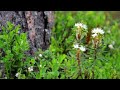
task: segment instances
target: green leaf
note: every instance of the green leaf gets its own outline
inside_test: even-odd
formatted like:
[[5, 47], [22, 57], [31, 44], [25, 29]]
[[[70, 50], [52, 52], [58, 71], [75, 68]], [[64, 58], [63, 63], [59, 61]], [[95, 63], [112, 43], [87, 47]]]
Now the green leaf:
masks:
[[54, 76], [58, 78], [59, 74], [59, 72], [58, 71], [54, 71]]
[[32, 65], [36, 64], [35, 63], [35, 59], [32, 58], [31, 61]]
[[59, 69], [59, 65], [57, 63], [52, 66], [52, 71], [57, 71]]
[[60, 79], [65, 79], [65, 75], [63, 74], [62, 73]]
[[58, 58], [58, 60], [60, 63], [61, 64], [66, 57], [66, 55], [64, 53], [62, 56], [61, 54]]
[[13, 24], [9, 21], [7, 21], [7, 25], [8, 25], [7, 29], [11, 31], [13, 29], [14, 25], [15, 24]]
[[35, 74], [36, 78], [35, 76], [36, 79], [41, 79], [40, 76], [40, 74], [38, 73]]
[[52, 74], [53, 73], [49, 72], [47, 74], [47, 79], [51, 79], [52, 78]]
[[21, 74], [19, 78], [17, 79], [26, 79], [26, 78], [25, 74]]
[[56, 62], [56, 59], [53, 59], [52, 62], [53, 66]]

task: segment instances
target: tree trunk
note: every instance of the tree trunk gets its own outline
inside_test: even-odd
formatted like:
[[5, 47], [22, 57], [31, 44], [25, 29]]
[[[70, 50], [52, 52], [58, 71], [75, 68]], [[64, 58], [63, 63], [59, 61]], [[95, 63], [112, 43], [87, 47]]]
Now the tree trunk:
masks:
[[34, 54], [34, 52], [40, 48], [40, 49], [45, 50], [49, 47], [50, 42], [51, 30], [53, 26], [54, 18], [53, 16], [54, 12], [52, 11], [0, 11], [0, 28], [1, 26], [2, 25], [6, 25], [6, 22], [9, 21], [15, 24], [16, 25], [20, 24], [21, 25], [21, 29], [20, 32], [26, 32], [28, 33], [28, 37], [27, 35], [30, 44], [30, 48], [31, 48], [29, 53], [32, 55]]

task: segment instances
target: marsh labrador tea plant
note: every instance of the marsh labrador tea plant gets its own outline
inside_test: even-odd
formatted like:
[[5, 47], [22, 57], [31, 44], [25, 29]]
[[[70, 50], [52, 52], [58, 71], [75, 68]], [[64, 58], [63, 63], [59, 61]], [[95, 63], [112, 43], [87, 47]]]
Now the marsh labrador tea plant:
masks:
[[[44, 51], [40, 49], [36, 52], [34, 56], [31, 56], [24, 53], [28, 50], [29, 50], [29, 44], [28, 42], [26, 33], [19, 33], [20, 29], [21, 29], [19, 25], [15, 26], [15, 25], [8, 21], [6, 25], [2, 27], [2, 31], [0, 33], [0, 62], [3, 67], [4, 70], [1, 69], [0, 73], [0, 77], [3, 79], [115, 79], [120, 78], [120, 43], [119, 38], [120, 32], [119, 25], [119, 21], [113, 19], [108, 15], [107, 17], [104, 11], [78, 11], [74, 12], [70, 11], [55, 11], [55, 25], [53, 28], [51, 38], [51, 43], [48, 49]], [[1, 74], [4, 73], [4, 76]]]

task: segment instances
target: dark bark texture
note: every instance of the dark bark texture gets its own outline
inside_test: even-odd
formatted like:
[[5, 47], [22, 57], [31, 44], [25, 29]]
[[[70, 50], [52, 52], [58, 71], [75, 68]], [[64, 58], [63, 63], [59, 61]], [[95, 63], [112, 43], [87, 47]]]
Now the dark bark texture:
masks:
[[[45, 50], [49, 47], [50, 43], [51, 30], [54, 24], [54, 14], [53, 16], [54, 12], [52, 11], [0, 11], [0, 29], [1, 31], [1, 26], [6, 25], [6, 22], [9, 21], [15, 24], [16, 25], [21, 25], [21, 29], [20, 32], [27, 32], [27, 35], [30, 46], [30, 51], [29, 49], [28, 54], [33, 55], [35, 54], [33, 53], [39, 49], [39, 48], [43, 50]], [[1, 71], [2, 66], [0, 65], [1, 68], [0, 69]]]
[[21, 25], [22, 28], [21, 28], [20, 32], [27, 32], [28, 34], [28, 40], [30, 41], [31, 53], [34, 53], [37, 49], [41, 48], [43, 50], [47, 49], [49, 47], [50, 41], [51, 30], [53, 26], [54, 22], [54, 14], [53, 16], [54, 12], [52, 11], [0, 11], [0, 28], [2, 25], [6, 25], [6, 22], [9, 21], [10, 21], [16, 25], [19, 25], [17, 24]]

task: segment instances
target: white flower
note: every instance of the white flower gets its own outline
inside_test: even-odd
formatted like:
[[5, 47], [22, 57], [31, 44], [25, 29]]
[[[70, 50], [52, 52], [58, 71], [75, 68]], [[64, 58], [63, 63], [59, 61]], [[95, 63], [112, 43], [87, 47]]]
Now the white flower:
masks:
[[86, 51], [86, 48], [85, 47], [81, 45], [79, 48], [81, 51]]
[[115, 43], [115, 41], [113, 41], [112, 44], [113, 46]]
[[18, 74], [17, 72], [15, 76], [18, 77], [19, 77], [20, 73], [18, 71]]
[[20, 31], [18, 31], [18, 34], [20, 34]]
[[42, 65], [39, 66], [42, 67]]
[[95, 33], [91, 36], [94, 38], [99, 35], [96, 33]]
[[7, 77], [3, 77], [6, 79], [7, 79]]
[[96, 34], [94, 33], [99, 34], [104, 34], [104, 31], [100, 28], [95, 28], [92, 30], [92, 33]]
[[36, 59], [37, 59], [37, 57], [33, 57]]
[[42, 57], [42, 54], [39, 54], [39, 57]]
[[74, 44], [74, 48], [79, 48], [79, 45], [78, 44]]
[[33, 71], [33, 66], [32, 66], [28, 68], [28, 70], [29, 72]]
[[108, 29], [107, 33], [111, 33], [110, 29], [109, 31]]
[[81, 23], [77, 23], [74, 25], [78, 28], [81, 28], [79, 27], [86, 29], [87, 29], [87, 26], [85, 24]]
[[112, 44], [108, 45], [109, 48], [112, 49], [114, 48]]

